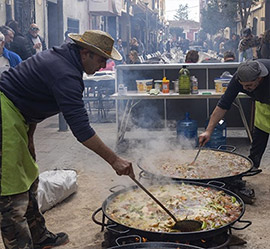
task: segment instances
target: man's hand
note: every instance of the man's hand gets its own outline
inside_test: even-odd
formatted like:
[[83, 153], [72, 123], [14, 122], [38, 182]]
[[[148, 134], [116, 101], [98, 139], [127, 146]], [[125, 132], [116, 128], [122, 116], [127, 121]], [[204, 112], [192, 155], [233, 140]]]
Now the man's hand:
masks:
[[118, 175], [127, 175], [131, 177], [131, 178], [135, 178], [135, 175], [133, 170], [132, 163], [128, 161], [121, 158], [122, 157], [117, 157], [113, 164], [112, 165], [113, 169], [115, 170]]
[[211, 133], [208, 131], [203, 132], [200, 136], [199, 134], [199, 144], [200, 146], [204, 146], [210, 139], [211, 137]]
[[41, 43], [37, 43], [32, 47], [35, 49], [40, 49], [41, 47]]

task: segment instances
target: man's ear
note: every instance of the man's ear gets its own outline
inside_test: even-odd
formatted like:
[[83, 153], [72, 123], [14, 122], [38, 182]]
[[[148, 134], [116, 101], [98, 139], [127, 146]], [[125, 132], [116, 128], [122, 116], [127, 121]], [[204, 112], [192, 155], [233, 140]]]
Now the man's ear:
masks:
[[88, 58], [89, 54], [88, 56], [89, 53], [89, 50], [88, 50], [84, 48], [80, 50], [81, 60], [84, 61]]

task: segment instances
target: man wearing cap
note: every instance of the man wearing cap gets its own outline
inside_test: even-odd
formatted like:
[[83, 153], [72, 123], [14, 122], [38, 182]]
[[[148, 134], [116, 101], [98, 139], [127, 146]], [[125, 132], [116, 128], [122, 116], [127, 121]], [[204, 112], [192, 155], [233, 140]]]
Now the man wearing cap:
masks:
[[249, 157], [254, 162], [254, 167], [258, 168], [260, 164], [261, 159], [266, 148], [270, 130], [270, 79], [269, 75], [270, 67], [270, 60], [264, 59], [253, 60], [249, 60], [241, 63], [238, 67], [237, 71], [230, 82], [226, 91], [219, 101], [211, 116], [210, 120], [205, 132], [199, 136], [199, 143], [202, 145], [206, 144], [210, 139], [212, 133], [216, 125], [224, 116], [226, 112], [230, 109], [231, 105], [239, 92], [243, 92], [255, 100], [255, 120], [253, 134], [253, 140]]
[[122, 60], [120, 53], [113, 47], [114, 39], [108, 34], [98, 30], [87, 30], [83, 35], [75, 34], [68, 34], [75, 43], [66, 43], [59, 47], [54, 47], [36, 54], [16, 67], [2, 74], [0, 81], [1, 124], [2, 134], [1, 138], [0, 193], [0, 212], [2, 237], [6, 248], [49, 248], [67, 243], [69, 237], [64, 233], [53, 234], [47, 230], [44, 218], [38, 209], [37, 198], [38, 175], [39, 171], [35, 159], [34, 141], [33, 136], [37, 123], [60, 112], [62, 112], [73, 134], [79, 142], [96, 153], [111, 165], [118, 175], [128, 175], [135, 178], [131, 162], [120, 157], [104, 144], [90, 125], [87, 113], [82, 99], [84, 88], [84, 83], [82, 79], [83, 73], [92, 74], [105, 66], [108, 58]]

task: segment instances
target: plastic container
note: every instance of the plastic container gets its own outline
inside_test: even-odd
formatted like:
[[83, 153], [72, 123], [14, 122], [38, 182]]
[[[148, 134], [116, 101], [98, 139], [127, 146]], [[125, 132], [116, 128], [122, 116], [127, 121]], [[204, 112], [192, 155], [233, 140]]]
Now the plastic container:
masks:
[[162, 81], [162, 92], [165, 93], [169, 93], [169, 80], [165, 79], [167, 78], [165, 76]]
[[190, 114], [187, 112], [186, 111], [185, 118], [186, 119], [180, 120], [177, 123], [177, 137], [184, 138], [190, 140], [190, 141], [192, 144], [190, 144], [196, 146], [198, 141], [198, 124], [196, 120], [192, 120], [190, 117]]
[[186, 67], [185, 64], [179, 71], [179, 94], [190, 94], [191, 90], [190, 76], [190, 72], [189, 71]]
[[177, 80], [173, 81], [172, 81], [174, 88], [174, 92], [179, 94], [179, 81]]
[[126, 95], [127, 93], [127, 87], [124, 86], [124, 84], [119, 84], [118, 89], [118, 94], [121, 95]]
[[217, 78], [214, 80], [215, 84], [215, 89], [217, 93], [224, 93], [226, 90], [230, 81], [230, 79], [225, 79]]
[[154, 88], [160, 90], [161, 92], [162, 88], [162, 80], [154, 80]]
[[[221, 145], [226, 145], [227, 132], [226, 123], [224, 120], [220, 120], [218, 124], [216, 126], [213, 132], [209, 141], [205, 146], [207, 147], [216, 149], [217, 148]], [[207, 126], [209, 121], [206, 122], [206, 128]]]
[[141, 93], [143, 93], [147, 92], [148, 88], [150, 91], [150, 85], [152, 90], [152, 84], [153, 80], [151, 79], [145, 79], [143, 80], [136, 80], [137, 87], [137, 91]]
[[148, 93], [152, 88], [153, 84], [152, 79], [151, 81], [147, 81], [146, 84], [146, 89]]

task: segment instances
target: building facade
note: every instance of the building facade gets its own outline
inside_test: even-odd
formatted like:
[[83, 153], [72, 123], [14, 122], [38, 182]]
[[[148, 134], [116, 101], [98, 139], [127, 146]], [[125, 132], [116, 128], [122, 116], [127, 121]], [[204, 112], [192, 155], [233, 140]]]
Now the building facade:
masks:
[[44, 37], [49, 48], [53, 46], [61, 44], [64, 40], [64, 35], [66, 31], [74, 33], [81, 33], [88, 29], [97, 29], [105, 31], [109, 33], [116, 39], [121, 37], [127, 53], [129, 46], [129, 42], [132, 37], [135, 37], [145, 45], [147, 52], [153, 52], [156, 50], [159, 31], [163, 27], [165, 20], [165, 0], [0, 0], [0, 25], [4, 25], [6, 21], [13, 19], [19, 22], [22, 33], [26, 33], [31, 23], [36, 22], [40, 29], [40, 35]]

